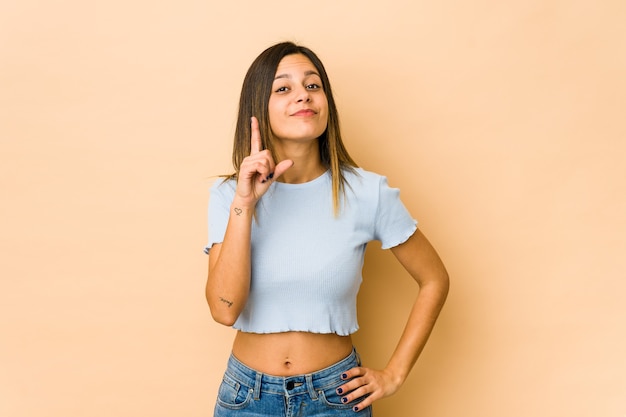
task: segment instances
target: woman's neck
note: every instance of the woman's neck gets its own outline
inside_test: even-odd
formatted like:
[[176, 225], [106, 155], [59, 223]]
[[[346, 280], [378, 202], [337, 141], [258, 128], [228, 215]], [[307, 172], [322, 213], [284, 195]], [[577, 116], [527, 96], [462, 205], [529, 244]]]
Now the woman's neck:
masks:
[[319, 152], [318, 143], [315, 141], [308, 144], [295, 144], [289, 147], [277, 146], [277, 153], [280, 160], [290, 159], [294, 162], [293, 166], [286, 171], [277, 181], [287, 183], [295, 184], [308, 182], [322, 175], [328, 169], [322, 164]]
[[294, 161], [294, 165], [285, 172], [277, 181], [290, 184], [299, 184], [308, 182], [313, 180], [317, 178], [326, 172], [327, 168], [320, 164], [310, 168], [305, 168], [300, 164], [296, 161]]

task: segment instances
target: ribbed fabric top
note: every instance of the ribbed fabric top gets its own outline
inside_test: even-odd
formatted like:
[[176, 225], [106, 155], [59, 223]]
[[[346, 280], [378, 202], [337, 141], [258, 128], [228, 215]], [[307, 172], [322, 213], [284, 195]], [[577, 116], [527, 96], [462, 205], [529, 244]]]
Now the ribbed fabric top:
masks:
[[[356, 306], [356, 298], [362, 279], [363, 258], [367, 243], [373, 240], [381, 241], [383, 250], [405, 242], [417, 229], [417, 221], [412, 218], [399, 198], [399, 190], [389, 187], [385, 177], [358, 168], [355, 173], [345, 172], [348, 185], [339, 216], [333, 213], [331, 176], [330, 171], [307, 183], [293, 184], [274, 182], [257, 205], [257, 220], [252, 223], [251, 242], [252, 271], [250, 294], [246, 305], [233, 327], [244, 332], [271, 333], [294, 331], [348, 335], [358, 330]], [[209, 207], [209, 239], [205, 252], [214, 244], [222, 242], [230, 213], [230, 206], [234, 197], [236, 182], [218, 180], [211, 188]]]

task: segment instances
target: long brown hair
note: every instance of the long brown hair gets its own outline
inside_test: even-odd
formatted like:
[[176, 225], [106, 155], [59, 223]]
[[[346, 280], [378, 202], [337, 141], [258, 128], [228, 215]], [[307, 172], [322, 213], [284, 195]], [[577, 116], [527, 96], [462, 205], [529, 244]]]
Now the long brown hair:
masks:
[[252, 116], [257, 116], [263, 149], [269, 149], [276, 162], [277, 156], [272, 145], [272, 135], [269, 119], [268, 104], [276, 71], [281, 60], [286, 56], [296, 54], [302, 54], [310, 60], [319, 73], [328, 103], [328, 121], [326, 130], [318, 139], [320, 157], [323, 165], [330, 169], [332, 181], [333, 208], [336, 216], [340, 208], [340, 196], [344, 195], [346, 186], [344, 170], [353, 171], [358, 166], [350, 156], [342, 141], [338, 114], [327, 73], [321, 61], [314, 52], [307, 48], [290, 42], [283, 42], [270, 47], [261, 53], [254, 61], [248, 70], [244, 80], [240, 96], [238, 116], [235, 133], [232, 158], [235, 173], [228, 177], [236, 179], [243, 159], [250, 154], [250, 143], [251, 131], [250, 120]]

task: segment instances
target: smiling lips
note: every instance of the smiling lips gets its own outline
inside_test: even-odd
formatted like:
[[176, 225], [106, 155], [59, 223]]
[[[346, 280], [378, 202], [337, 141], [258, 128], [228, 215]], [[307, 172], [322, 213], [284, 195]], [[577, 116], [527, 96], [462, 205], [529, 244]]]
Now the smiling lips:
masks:
[[317, 113], [316, 112], [310, 109], [302, 109], [292, 114], [292, 116], [302, 116], [306, 117], [309, 116], [313, 116]]

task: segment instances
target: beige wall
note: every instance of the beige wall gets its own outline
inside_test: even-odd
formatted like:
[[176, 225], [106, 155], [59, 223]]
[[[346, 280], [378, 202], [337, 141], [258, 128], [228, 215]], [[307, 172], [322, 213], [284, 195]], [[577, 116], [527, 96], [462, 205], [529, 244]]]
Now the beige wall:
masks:
[[[377, 416], [574, 417], [626, 417], [626, 308], [623, 300], [626, 289], [626, 121], [626, 5], [622, 0], [410, 1], [390, 0], [375, 6], [360, 1], [280, 2], [149, 1], [3, 0], [0, 9], [0, 415], [15, 417], [208, 416], [234, 332], [211, 322], [204, 298], [207, 187], [211, 176], [229, 170], [231, 136], [241, 79], [252, 59], [268, 45], [281, 40], [296, 40], [315, 49], [328, 66], [340, 107], [347, 145], [361, 166], [387, 175], [445, 260], [453, 281], [447, 306], [425, 352], [400, 394], [377, 404]], [[369, 365], [383, 366], [395, 343], [417, 288], [388, 254], [372, 244], [365, 269], [366, 281], [359, 299], [361, 327], [355, 340]]]

